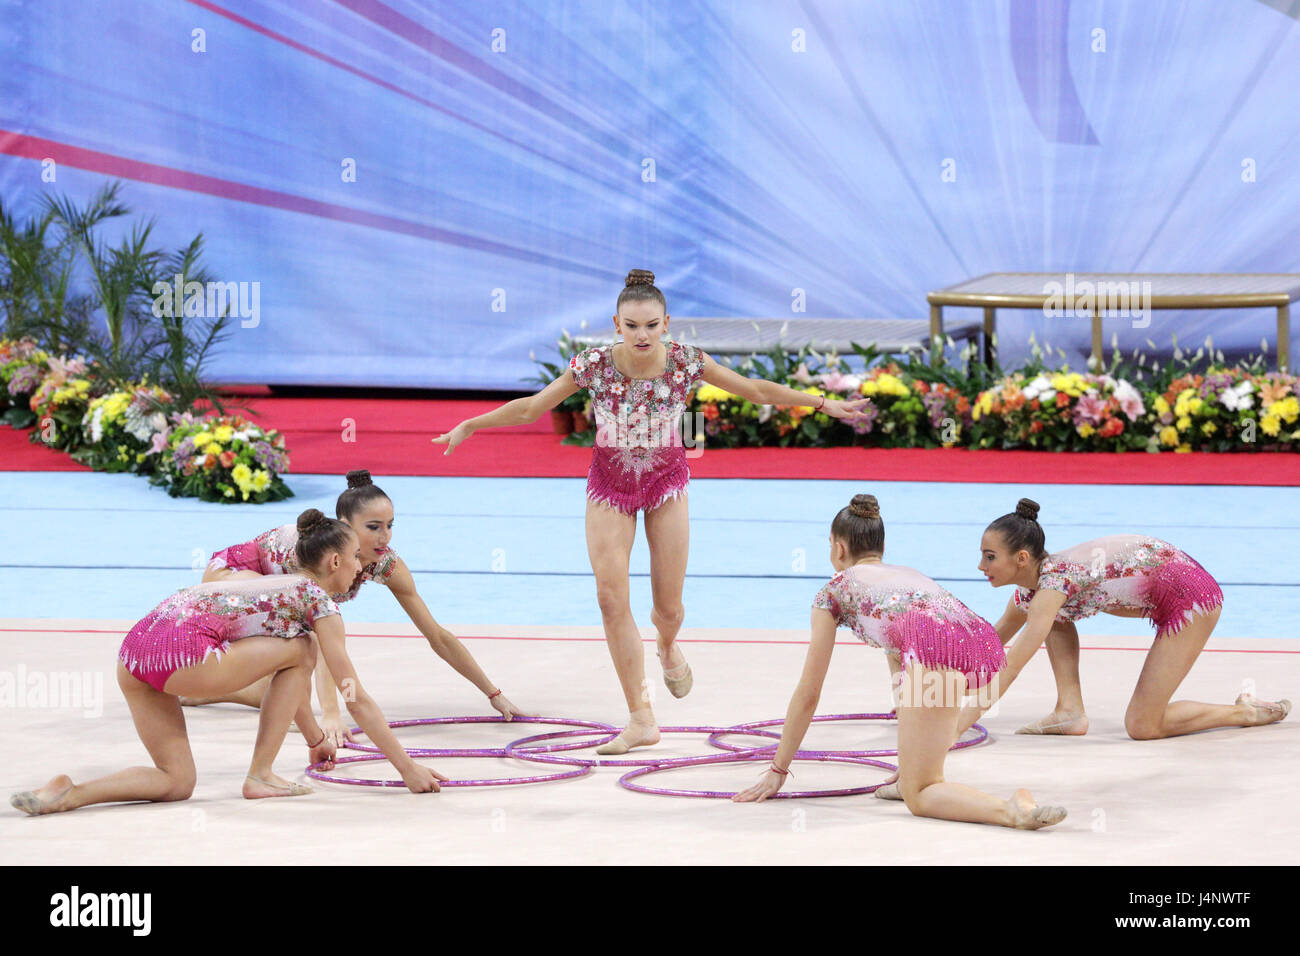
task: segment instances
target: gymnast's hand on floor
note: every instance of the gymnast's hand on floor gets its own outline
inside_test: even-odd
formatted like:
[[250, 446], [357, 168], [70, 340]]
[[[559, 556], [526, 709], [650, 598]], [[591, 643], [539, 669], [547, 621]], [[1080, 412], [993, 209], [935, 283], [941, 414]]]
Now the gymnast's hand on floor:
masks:
[[320, 724], [326, 735], [326, 739], [335, 747], [341, 747], [346, 742], [355, 742], [348, 726], [338, 715], [334, 717], [322, 717]]
[[313, 764], [322, 763], [323, 767], [319, 768], [327, 771], [333, 769], [336, 755], [336, 746], [327, 734], [321, 743], [309, 749], [309, 762]]
[[434, 444], [445, 444], [448, 446], [443, 455], [447, 455], [451, 454], [454, 448], [470, 436], [471, 432], [464, 423], [460, 423], [451, 431], [431, 440]]
[[449, 778], [428, 767], [412, 762], [410, 768], [402, 773], [403, 779], [409, 790], [416, 793], [440, 792], [439, 781], [445, 781]]
[[504, 717], [507, 722], [511, 721], [515, 717], [521, 717], [534, 716], [536, 715], [526, 713], [511, 703], [503, 694], [499, 694], [490, 700], [491, 705]]
[[781, 789], [785, 778], [768, 767], [758, 782], [745, 790], [738, 793], [732, 798], [734, 802], [760, 802], [775, 794]]

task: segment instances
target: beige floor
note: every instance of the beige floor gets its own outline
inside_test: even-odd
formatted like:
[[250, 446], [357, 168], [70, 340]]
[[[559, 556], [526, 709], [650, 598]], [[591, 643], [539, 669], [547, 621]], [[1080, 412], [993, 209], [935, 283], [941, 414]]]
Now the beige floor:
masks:
[[[97, 807], [33, 820], [0, 806], [0, 863], [400, 864], [527, 863], [1291, 864], [1300, 846], [1294, 811], [1300, 726], [1294, 720], [1268, 728], [1219, 730], [1166, 741], [1134, 742], [1125, 737], [1121, 719], [1144, 655], [1144, 640], [1086, 637], [1082, 671], [1094, 730], [1082, 739], [1015, 737], [1013, 729], [1049, 710], [1054, 698], [1045, 655], [1039, 654], [988, 725], [990, 741], [950, 758], [948, 777], [1004, 796], [1017, 786], [1070, 809], [1070, 818], [1051, 830], [1033, 833], [912, 818], [901, 804], [860, 797], [771, 802], [761, 805], [642, 795], [618, 787], [616, 770], [602, 769], [583, 779], [521, 787], [448, 790], [438, 795], [326, 785], [305, 799], [245, 801], [238, 794], [255, 728], [253, 711], [229, 705], [186, 711], [200, 778], [192, 800], [176, 804]], [[5, 794], [38, 785], [57, 772], [88, 778], [146, 760], [110, 667], [125, 622], [0, 620], [0, 681], [7, 680], [5, 752], [0, 788]], [[464, 628], [468, 647], [517, 704], [540, 714], [619, 721], [621, 700], [603, 641], [589, 628], [511, 628]], [[682, 636], [697, 679], [690, 697], [675, 702], [660, 685], [656, 710], [663, 724], [730, 723], [782, 716], [804, 657], [803, 632], [687, 631]], [[363, 681], [391, 719], [490, 712], [477, 692], [437, 660], [419, 638], [384, 636], [409, 632], [401, 626], [349, 624], [351, 649]], [[1227, 703], [1251, 683], [1262, 697], [1300, 697], [1300, 648], [1294, 640], [1220, 639], [1198, 662], [1177, 696]], [[885, 664], [880, 652], [847, 642], [838, 649], [819, 710], [824, 713], [880, 710], [889, 701]], [[102, 674], [103, 708], [33, 707], [32, 684], [56, 672]], [[478, 726], [402, 732], [411, 745], [496, 746], [544, 727]], [[826, 748], [889, 746], [892, 725], [851, 724], [815, 729], [806, 746]], [[758, 775], [756, 766], [679, 770], [648, 779], [684, 787], [737, 789]], [[795, 764], [797, 787], [831, 787], [879, 779], [879, 771], [845, 765]], [[544, 767], [501, 759], [429, 760], [452, 777], [510, 776]], [[291, 735], [276, 769], [299, 780], [306, 749]], [[672, 739], [659, 750], [673, 756], [709, 752], [701, 736]], [[386, 763], [359, 764], [357, 776], [396, 776]], [[27, 681], [26, 700], [13, 696], [18, 679]]]

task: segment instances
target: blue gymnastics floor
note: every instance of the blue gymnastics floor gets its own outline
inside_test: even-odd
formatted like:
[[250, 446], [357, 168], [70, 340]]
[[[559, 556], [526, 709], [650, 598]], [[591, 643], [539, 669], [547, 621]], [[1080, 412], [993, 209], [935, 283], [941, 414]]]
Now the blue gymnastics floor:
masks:
[[[806, 628], [811, 598], [831, 573], [826, 538], [833, 514], [857, 491], [878, 495], [887, 527], [887, 561], [916, 567], [938, 580], [981, 615], [996, 620], [1011, 592], [990, 589], [976, 570], [981, 529], [1025, 495], [1040, 502], [1049, 551], [1108, 533], [1143, 532], [1168, 540], [1195, 556], [1222, 583], [1227, 601], [1217, 634], [1224, 637], [1300, 637], [1296, 614], [1300, 588], [1296, 543], [1300, 526], [1300, 488], [1044, 485], [702, 479], [691, 483], [691, 553], [684, 597], [687, 627]], [[297, 497], [271, 506], [220, 505], [170, 498], [141, 479], [123, 475], [9, 472], [0, 474], [0, 522], [4, 527], [0, 617], [138, 619], [170, 591], [197, 581], [209, 553], [290, 520], [308, 506], [330, 512], [343, 483], [337, 475], [290, 475]], [[600, 625], [583, 530], [584, 479], [376, 477], [395, 502], [394, 547], [405, 559], [436, 619], [459, 628], [501, 625]], [[344, 612], [357, 622], [405, 622], [404, 613], [383, 588], [370, 585]], [[649, 626], [649, 553], [640, 533], [632, 557], [632, 605], [639, 624]], [[1147, 634], [1145, 623], [1098, 615], [1080, 629], [1091, 636]]]

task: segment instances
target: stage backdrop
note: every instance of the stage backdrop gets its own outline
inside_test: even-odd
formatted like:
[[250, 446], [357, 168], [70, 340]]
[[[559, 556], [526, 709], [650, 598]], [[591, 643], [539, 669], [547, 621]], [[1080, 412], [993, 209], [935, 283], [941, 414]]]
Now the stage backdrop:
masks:
[[[225, 381], [484, 388], [515, 388], [563, 328], [608, 324], [627, 268], [652, 268], [675, 316], [796, 316], [801, 292], [806, 317], [925, 317], [925, 292], [989, 270], [1300, 271], [1300, 4], [1282, 0], [1073, 0], [910, 0], [906, 2], [721, 2], [310, 0], [0, 0], [0, 193], [9, 209], [26, 213], [48, 192], [87, 197], [108, 180], [124, 179], [126, 201], [159, 221], [158, 236], [175, 245], [201, 230], [219, 278], [247, 285], [246, 316], [213, 370]], [[1246, 348], [1273, 334], [1273, 312], [1158, 314], [1148, 330], [1110, 322], [1126, 345], [1179, 338]], [[1030, 331], [1077, 356], [1087, 353], [1088, 323], [1006, 311], [1000, 320], [1004, 355], [1023, 354]]]

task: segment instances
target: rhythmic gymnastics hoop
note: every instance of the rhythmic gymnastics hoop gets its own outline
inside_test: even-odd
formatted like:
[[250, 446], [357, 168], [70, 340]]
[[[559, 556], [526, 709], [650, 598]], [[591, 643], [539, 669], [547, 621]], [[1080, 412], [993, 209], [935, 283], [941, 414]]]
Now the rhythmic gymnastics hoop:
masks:
[[[760, 736], [779, 740], [781, 735], [761, 728], [785, 724], [785, 717], [737, 724], [728, 729], [711, 733], [707, 742], [721, 750], [732, 752], [757, 751], [768, 748], [745, 748], [724, 742], [721, 738], [733, 734], [737, 735]], [[892, 749], [799, 751], [803, 753], [812, 753], [865, 758], [898, 756], [897, 747]], [[859, 720], [897, 720], [896, 714], [862, 713], [858, 714], [838, 714], [813, 716], [812, 722]], [[976, 722], [971, 729], [977, 730], [977, 735], [969, 740], [960, 740], [949, 748], [950, 752], [978, 745], [988, 739], [988, 730]]]
[[[559, 756], [552, 752], [558, 750], [570, 750], [599, 745], [604, 742], [540, 746], [525, 746], [543, 741], [578, 736], [589, 736], [593, 732], [579, 730], [540, 734], [521, 738], [506, 745], [504, 749], [508, 755], [520, 759], [543, 763], [578, 766], [621, 767], [673, 766], [695, 760], [701, 756], [644, 758], [586, 758]], [[728, 732], [733, 727], [701, 726], [659, 726], [660, 733], [693, 733], [710, 734]], [[751, 748], [735, 748], [736, 753], [754, 755], [775, 751], [777, 744]], [[715, 756], [710, 753], [702, 756]]]
[[[486, 779], [445, 780], [438, 782], [440, 788], [504, 786], [546, 782], [585, 776], [591, 772], [591, 767], [579, 767], [567, 771], [521, 777]], [[359, 786], [401, 788], [407, 787], [403, 780], [354, 778], [332, 776], [318, 770], [325, 762], [309, 765], [305, 772], [308, 777], [330, 783]], [[382, 754], [365, 754], [357, 756], [343, 757], [334, 761], [335, 765], [350, 763], [378, 761], [388, 759]], [[492, 750], [477, 753], [459, 752], [455, 756], [497, 757], [505, 754]]]
[[[679, 763], [669, 766], [649, 766], [631, 770], [621, 776], [618, 783], [626, 789], [641, 793], [656, 795], [730, 799], [741, 791], [720, 791], [656, 788], [633, 783], [634, 779], [662, 771], [682, 769], [688, 766], [695, 766], [728, 763], [746, 763], [767, 760], [771, 755], [728, 753], [691, 759], [691, 763]], [[847, 796], [872, 793], [884, 783], [874, 785], [828, 790], [796, 791], [779, 791], [766, 799], [791, 799]], [[847, 763], [875, 767], [896, 773], [897, 766], [879, 760], [827, 754], [796, 756], [794, 760]]]
[[[620, 731], [612, 725], [602, 722], [565, 718], [516, 716], [509, 722], [499, 715], [428, 718], [393, 721], [388, 723], [390, 730], [412, 726], [458, 724], [493, 723], [527, 723], [582, 727], [606, 735], [604, 740], [598, 741], [597, 746], [614, 739]], [[451, 757], [508, 756], [503, 748], [414, 748], [404, 748], [409, 756], [418, 758], [431, 757]], [[374, 754], [382, 754], [382, 750], [373, 744], [363, 744], [345, 740], [343, 748]], [[592, 744], [579, 742], [554, 748], [564, 750], [581, 748]], [[350, 733], [364, 733], [360, 727], [354, 727]]]

